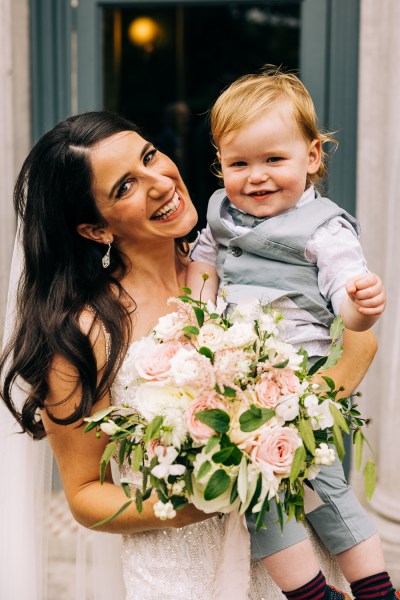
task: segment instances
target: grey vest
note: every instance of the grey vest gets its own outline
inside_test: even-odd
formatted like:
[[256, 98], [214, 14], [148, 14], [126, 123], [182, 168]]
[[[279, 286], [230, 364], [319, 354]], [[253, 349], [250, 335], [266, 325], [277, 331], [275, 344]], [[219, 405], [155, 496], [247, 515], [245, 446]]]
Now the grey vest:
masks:
[[343, 209], [328, 199], [321, 197], [317, 192], [314, 200], [298, 208], [271, 218], [266, 218], [263, 222], [241, 235], [237, 235], [226, 226], [221, 218], [222, 209], [230, 204], [224, 188], [215, 192], [210, 199], [207, 215], [207, 219], [214, 239], [219, 245], [217, 261], [217, 270], [223, 287], [227, 289], [229, 302], [238, 302], [242, 296], [255, 296], [266, 302], [270, 302], [284, 296], [290, 298], [301, 308], [311, 313], [316, 320], [325, 326], [329, 326], [333, 318], [332, 309], [320, 293], [318, 286], [318, 267], [305, 258], [305, 250], [308, 240], [317, 228], [338, 215], [349, 221], [359, 236], [359, 226], [356, 220]]

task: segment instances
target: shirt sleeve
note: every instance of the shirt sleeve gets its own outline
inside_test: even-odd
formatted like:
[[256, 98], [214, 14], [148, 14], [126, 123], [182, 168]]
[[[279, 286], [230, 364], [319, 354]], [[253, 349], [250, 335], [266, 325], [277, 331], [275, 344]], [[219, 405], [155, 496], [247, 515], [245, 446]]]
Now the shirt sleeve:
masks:
[[349, 222], [342, 217], [335, 217], [315, 231], [310, 238], [306, 247], [306, 257], [309, 261], [317, 264], [318, 270], [318, 285], [321, 293], [327, 301], [331, 302], [334, 314], [339, 314], [341, 304], [346, 294], [345, 285], [348, 279], [368, 272], [367, 263], [361, 246], [358, 240], [356, 232]]
[[207, 225], [199, 234], [194, 244], [190, 254], [190, 258], [194, 261], [200, 262], [208, 264], [215, 266], [217, 261], [218, 245], [212, 235], [209, 225]]

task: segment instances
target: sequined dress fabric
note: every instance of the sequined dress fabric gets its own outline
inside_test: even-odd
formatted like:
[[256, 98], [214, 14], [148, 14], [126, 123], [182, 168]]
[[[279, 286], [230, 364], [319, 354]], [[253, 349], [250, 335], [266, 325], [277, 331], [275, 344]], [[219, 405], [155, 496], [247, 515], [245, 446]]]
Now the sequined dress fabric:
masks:
[[[222, 549], [225, 523], [225, 517], [213, 517], [202, 522], [179, 529], [168, 528], [123, 536], [122, 564], [126, 589], [126, 600], [217, 600], [213, 595], [213, 582], [216, 569]], [[249, 600], [281, 600], [285, 598], [267, 573], [260, 562], [252, 560], [251, 571], [251, 587]], [[310, 532], [316, 552], [328, 581], [343, 590], [347, 589], [335, 560], [330, 558]], [[112, 403], [118, 407], [125, 402], [124, 389], [125, 382], [123, 365], [119, 375], [115, 379], [112, 389]], [[128, 464], [120, 467], [121, 477], [126, 477], [135, 485], [141, 484], [137, 477], [134, 478]], [[242, 597], [234, 600], [247, 600]]]

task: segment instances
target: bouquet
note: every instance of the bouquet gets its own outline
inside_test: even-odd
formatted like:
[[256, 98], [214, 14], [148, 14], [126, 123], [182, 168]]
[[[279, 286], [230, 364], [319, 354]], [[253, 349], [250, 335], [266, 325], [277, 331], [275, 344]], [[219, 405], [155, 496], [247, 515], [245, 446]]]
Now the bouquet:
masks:
[[[310, 366], [306, 352], [282, 341], [280, 331], [285, 322], [282, 313], [253, 299], [228, 309], [221, 297], [216, 305], [191, 298], [189, 289], [183, 287], [183, 295], [168, 301], [176, 304], [176, 311], [160, 318], [152, 333], [131, 346], [125, 359], [122, 373], [124, 405], [110, 407], [87, 418], [86, 432], [95, 429], [99, 437], [103, 432], [110, 436], [100, 464], [100, 480], [104, 480], [105, 469], [112, 457], [139, 477], [140, 485], [133, 485], [131, 476], [120, 480], [128, 500], [118, 512], [101, 523], [116, 517], [134, 501], [140, 513], [143, 503], [153, 491], [159, 496], [153, 510], [160, 519], [174, 518], [177, 510], [191, 502], [202, 511], [227, 513], [233, 510], [256, 516], [256, 529], [263, 527], [264, 514], [275, 501], [282, 527], [285, 517], [304, 518], [303, 484], [317, 475], [321, 465], [331, 465], [334, 459], [333, 443], [340, 459], [344, 454], [343, 434], [353, 430], [357, 465], [361, 465], [361, 449], [365, 438], [362, 429], [365, 421], [349, 398], [338, 398], [339, 393], [330, 377], [320, 376], [322, 384], [315, 381], [315, 374], [335, 364], [341, 354], [340, 340], [343, 328], [340, 317], [334, 320], [330, 330], [332, 341], [329, 354]], [[372, 494], [374, 483], [374, 465], [370, 460], [365, 469], [367, 493]]]

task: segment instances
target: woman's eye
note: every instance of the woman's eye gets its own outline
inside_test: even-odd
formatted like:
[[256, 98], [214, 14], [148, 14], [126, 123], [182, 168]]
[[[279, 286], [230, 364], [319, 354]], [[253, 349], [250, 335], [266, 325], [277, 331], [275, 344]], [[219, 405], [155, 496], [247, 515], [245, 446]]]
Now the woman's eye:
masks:
[[145, 154], [143, 161], [144, 165], [147, 165], [153, 158], [157, 152], [157, 149], [154, 148]]
[[133, 180], [127, 180], [120, 186], [117, 192], [116, 197], [117, 199], [120, 198], [125, 195], [131, 190], [133, 182]]

